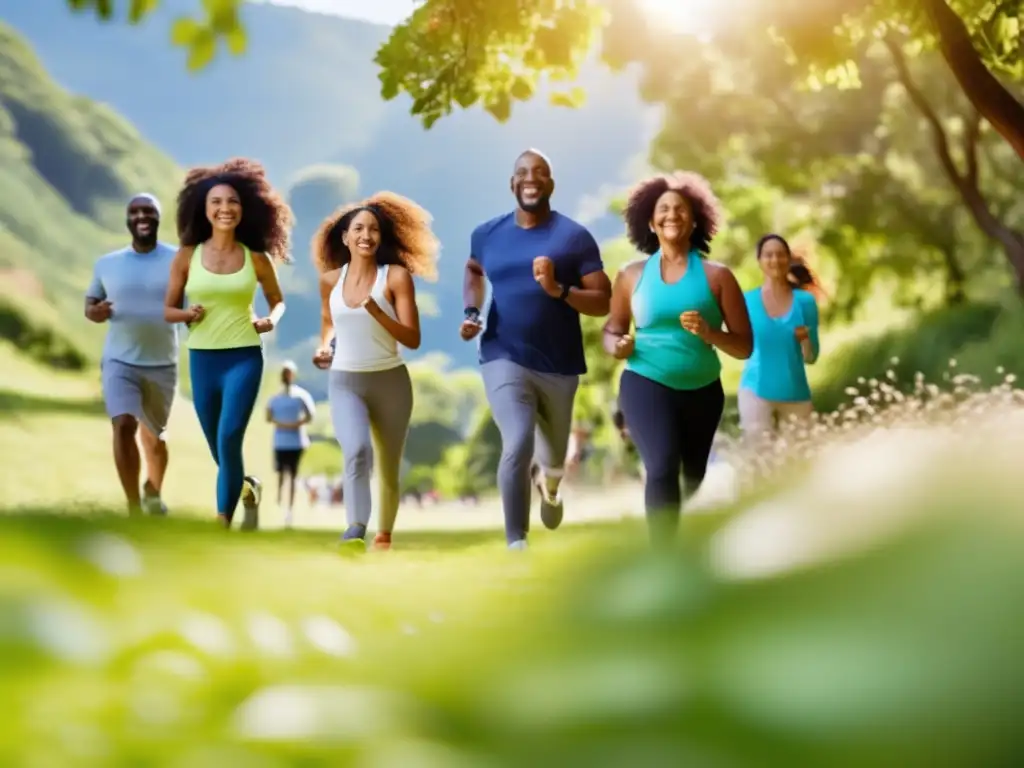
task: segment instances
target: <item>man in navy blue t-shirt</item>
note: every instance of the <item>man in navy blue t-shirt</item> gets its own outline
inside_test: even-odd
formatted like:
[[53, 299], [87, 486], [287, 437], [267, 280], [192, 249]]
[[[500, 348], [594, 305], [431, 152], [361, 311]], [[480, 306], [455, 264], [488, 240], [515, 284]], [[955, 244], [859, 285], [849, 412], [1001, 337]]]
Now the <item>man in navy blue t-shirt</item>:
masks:
[[518, 156], [510, 185], [517, 202], [516, 210], [480, 225], [473, 231], [464, 284], [465, 318], [460, 329], [463, 340], [472, 340], [484, 329], [480, 319], [486, 277], [491, 285], [491, 303], [479, 348], [486, 393], [503, 443], [498, 475], [509, 548], [524, 549], [529, 528], [531, 483], [535, 481], [541, 496], [541, 518], [547, 528], [556, 529], [564, 516], [559, 491], [572, 423], [573, 403], [580, 376], [586, 369], [579, 314], [601, 317], [608, 314], [611, 289], [595, 239], [582, 225], [550, 208], [554, 185], [550, 162], [540, 151], [529, 150]]

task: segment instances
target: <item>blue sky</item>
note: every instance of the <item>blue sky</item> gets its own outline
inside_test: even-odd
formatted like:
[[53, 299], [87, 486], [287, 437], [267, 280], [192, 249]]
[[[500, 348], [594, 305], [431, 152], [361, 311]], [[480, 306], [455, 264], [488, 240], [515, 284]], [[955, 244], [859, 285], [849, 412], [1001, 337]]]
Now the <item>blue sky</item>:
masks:
[[268, 2], [273, 4], [297, 7], [312, 11], [390, 25], [394, 25], [402, 21], [412, 13], [417, 4], [416, 0], [253, 0], [257, 2]]

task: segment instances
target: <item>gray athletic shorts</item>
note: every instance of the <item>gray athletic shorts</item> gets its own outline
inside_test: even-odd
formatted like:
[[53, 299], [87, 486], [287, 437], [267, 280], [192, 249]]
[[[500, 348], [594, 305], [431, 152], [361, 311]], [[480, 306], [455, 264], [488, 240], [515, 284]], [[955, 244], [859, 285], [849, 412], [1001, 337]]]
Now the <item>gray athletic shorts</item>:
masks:
[[102, 387], [107, 414], [112, 419], [124, 415], [131, 415], [146, 426], [154, 434], [163, 438], [168, 422], [177, 384], [177, 366], [148, 367], [131, 365], [115, 360], [104, 360], [101, 369]]

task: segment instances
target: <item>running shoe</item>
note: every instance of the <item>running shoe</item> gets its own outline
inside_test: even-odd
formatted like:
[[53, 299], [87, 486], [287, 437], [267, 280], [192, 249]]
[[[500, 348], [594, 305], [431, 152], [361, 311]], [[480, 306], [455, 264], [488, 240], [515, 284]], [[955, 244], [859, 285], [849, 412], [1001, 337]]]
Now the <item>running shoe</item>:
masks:
[[379, 550], [390, 550], [392, 541], [391, 534], [392, 533], [378, 532], [374, 539], [373, 548]]
[[347, 528], [342, 535], [341, 539], [342, 551], [365, 552], [366, 548], [365, 536], [367, 527], [358, 523], [354, 523]]
[[528, 545], [526, 539], [521, 539], [508, 544], [508, 549], [511, 551], [524, 551], [528, 549]]
[[165, 503], [163, 502], [159, 493], [152, 484], [147, 481], [143, 487], [142, 507], [144, 512], [151, 515], [158, 516], [166, 516], [168, 513], [168, 509]]
[[547, 487], [543, 471], [535, 464], [532, 473], [534, 483], [540, 494], [540, 515], [543, 525], [550, 530], [554, 530], [559, 527], [563, 519], [563, 504], [559, 494], [552, 495]]
[[245, 476], [244, 481], [241, 501], [242, 501], [244, 514], [241, 529], [245, 531], [252, 531], [258, 529], [259, 523], [259, 510], [262, 493], [262, 484], [255, 476]]

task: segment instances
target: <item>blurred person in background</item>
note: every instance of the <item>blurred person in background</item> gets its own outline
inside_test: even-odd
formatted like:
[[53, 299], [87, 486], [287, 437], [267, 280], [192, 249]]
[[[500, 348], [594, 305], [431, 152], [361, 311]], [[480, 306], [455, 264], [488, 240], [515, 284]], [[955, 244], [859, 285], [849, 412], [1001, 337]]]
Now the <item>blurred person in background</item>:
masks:
[[820, 291], [820, 283], [803, 258], [796, 256], [785, 238], [776, 234], [767, 234], [758, 241], [756, 256], [765, 278], [762, 285], [745, 293], [745, 298], [754, 334], [754, 349], [744, 367], [738, 397], [741, 426], [745, 435], [756, 440], [774, 432], [778, 423], [790, 419], [805, 419], [814, 413], [805, 365], [813, 364], [819, 356], [819, 314], [816, 296]]
[[733, 273], [726, 266], [706, 260], [722, 217], [721, 207], [707, 181], [697, 174], [677, 172], [644, 180], [629, 193], [624, 214], [628, 238], [645, 257], [626, 265], [616, 277], [609, 318], [603, 331], [606, 352], [627, 362], [620, 381], [619, 404], [646, 469], [645, 506], [652, 540], [656, 543], [671, 541], [677, 529], [683, 500], [694, 495], [703, 481], [725, 402], [718, 349], [740, 360], [749, 357], [754, 343], [743, 293]]
[[[573, 406], [580, 376], [586, 372], [580, 315], [606, 316], [611, 289], [596, 241], [586, 228], [550, 207], [555, 185], [550, 160], [542, 153], [531, 148], [516, 158], [510, 185], [518, 207], [477, 227], [473, 232], [464, 281], [464, 316], [459, 335], [468, 342], [484, 331], [480, 343], [481, 370], [487, 397], [503, 443], [497, 478], [503, 505], [507, 544], [512, 551], [526, 549], [530, 523], [531, 483], [539, 490], [541, 520], [548, 529], [558, 528], [564, 516], [560, 492], [572, 424]], [[485, 330], [480, 314], [488, 278], [493, 290]]]
[[266, 420], [274, 425], [273, 443], [275, 470], [278, 476], [277, 502], [280, 507], [283, 499], [288, 499], [283, 507], [284, 527], [291, 527], [295, 502], [296, 482], [303, 452], [309, 447], [310, 442], [306, 427], [315, 417], [315, 404], [309, 392], [294, 383], [297, 375], [297, 368], [294, 362], [287, 361], [282, 365], [281, 376], [282, 389], [269, 400], [266, 407]]
[[322, 314], [321, 343], [312, 360], [319, 368], [329, 369], [329, 401], [334, 431], [344, 457], [344, 498], [348, 525], [341, 538], [344, 544], [364, 548], [372, 507], [370, 480], [374, 464], [372, 437], [376, 437], [380, 478], [379, 523], [373, 547], [389, 550], [399, 505], [401, 463], [413, 408], [413, 395], [410, 374], [399, 352], [398, 344], [415, 351], [422, 341], [413, 275], [436, 279], [436, 260], [441, 246], [432, 231], [430, 215], [412, 200], [384, 191], [360, 203], [343, 207], [324, 220], [314, 240], [314, 258], [319, 269]]
[[[180, 248], [173, 262], [164, 311], [167, 322], [188, 324], [191, 384], [195, 411], [218, 469], [216, 493], [217, 517], [225, 527], [230, 527], [240, 499], [244, 508], [243, 530], [257, 529], [262, 486], [257, 478], [244, 474], [243, 439], [257, 401], [264, 367], [261, 335], [272, 331], [286, 311], [273, 260], [287, 261], [292, 214], [284, 200], [270, 184], [260, 163], [238, 158], [218, 166], [190, 170], [178, 198], [178, 229]], [[267, 317], [254, 319], [253, 303], [259, 285], [270, 309]]]
[[[132, 239], [131, 245], [101, 257], [94, 266], [92, 279], [86, 292], [85, 317], [95, 323], [109, 323], [102, 356], [101, 375], [104, 403], [113, 428], [113, 450], [115, 464], [131, 516], [144, 511], [154, 514], [168, 513], [160, 495], [169, 459], [165, 435], [177, 384], [179, 347], [177, 326], [164, 323], [163, 305], [176, 248], [158, 241], [162, 207], [155, 196], [145, 193], [134, 196], [127, 205], [127, 227]], [[140, 492], [141, 460], [137, 438], [141, 437], [147, 476]]]

